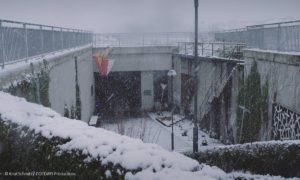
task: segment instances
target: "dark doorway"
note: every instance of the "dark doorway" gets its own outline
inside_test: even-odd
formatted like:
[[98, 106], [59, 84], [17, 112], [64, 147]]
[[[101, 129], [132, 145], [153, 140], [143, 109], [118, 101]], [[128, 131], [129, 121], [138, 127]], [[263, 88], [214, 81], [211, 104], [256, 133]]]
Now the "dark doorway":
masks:
[[96, 114], [100, 113], [103, 116], [113, 116], [117, 114], [121, 113], [125, 115], [132, 116], [140, 111], [141, 105], [141, 72], [111, 72], [107, 77], [101, 76], [97, 73], [94, 74], [95, 78], [96, 100]]

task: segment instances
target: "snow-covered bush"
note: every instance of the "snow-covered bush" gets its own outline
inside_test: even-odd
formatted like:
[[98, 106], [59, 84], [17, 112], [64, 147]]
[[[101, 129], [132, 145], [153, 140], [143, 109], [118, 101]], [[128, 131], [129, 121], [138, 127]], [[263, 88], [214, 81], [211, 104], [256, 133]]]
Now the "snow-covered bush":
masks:
[[8, 87], [2, 88], [0, 86], [0, 90], [3, 89], [4, 91], [9, 93], [15, 96], [24, 97], [27, 101], [36, 103], [40, 103], [45, 106], [50, 107], [49, 92], [49, 82], [50, 84], [49, 69], [48, 64], [46, 60], [44, 60], [40, 70], [37, 72], [28, 74], [24, 74], [24, 79], [20, 81], [15, 81], [11, 83]]
[[249, 142], [258, 141], [261, 139], [260, 131], [270, 131], [265, 127], [268, 127], [268, 84], [266, 81], [262, 88], [261, 86], [261, 77], [258, 71], [257, 63], [255, 61], [251, 68], [249, 75], [245, 79], [245, 83], [241, 88], [239, 92], [237, 101], [238, 105], [237, 110], [237, 134], [238, 138], [237, 143], [245, 143]]
[[[200, 164], [196, 161], [176, 152], [170, 152], [157, 145], [144, 143], [140, 140], [134, 139], [124, 136], [99, 128], [89, 126], [84, 122], [77, 120], [71, 120], [62, 116], [50, 109], [33, 103], [26, 102], [25, 99], [12, 96], [6, 93], [0, 92], [0, 141], [1, 146], [0, 157], [0, 167], [1, 171], [42, 172], [63, 172], [76, 173], [76, 179], [160, 179], [187, 179], [191, 180], [198, 179], [217, 179], [228, 175], [218, 168]], [[64, 177], [67, 179], [71, 177]]]
[[259, 142], [236, 145], [225, 146], [212, 148], [205, 150], [195, 154], [186, 154], [189, 156], [203, 163], [216, 166], [228, 172], [233, 171], [249, 171], [253, 173], [261, 174], [265, 174], [278, 175], [286, 177], [300, 177], [300, 140], [296, 140], [292, 141], [275, 141]]

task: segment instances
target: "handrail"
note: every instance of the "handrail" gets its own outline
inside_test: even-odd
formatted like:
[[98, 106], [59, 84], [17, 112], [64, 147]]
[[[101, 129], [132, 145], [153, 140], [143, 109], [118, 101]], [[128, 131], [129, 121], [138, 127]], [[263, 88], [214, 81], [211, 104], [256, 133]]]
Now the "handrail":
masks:
[[[31, 23], [26, 22], [14, 21], [10, 20], [0, 19], [0, 23], [2, 23], [2, 28], [3, 26], [4, 28], [4, 24], [3, 23], [9, 23], [16, 24], [27, 25], [32, 26], [45, 27], [56, 29], [64, 30], [69, 31], [73, 31], [87, 33], [92, 33], [92, 31], [84, 30], [79, 29], [69, 28], [54, 26], [46, 25]], [[5, 27], [10, 27], [8, 26], [7, 26]], [[30, 29], [29, 27], [28, 29]]]
[[86, 45], [92, 43], [92, 32], [90, 31], [77, 29], [67, 28], [45, 25], [15, 21], [7, 20], [0, 19], [0, 65], [3, 69], [5, 65], [10, 64], [16, 62], [23, 61], [27, 62], [29, 58], [37, 56], [41, 56], [49, 53]]

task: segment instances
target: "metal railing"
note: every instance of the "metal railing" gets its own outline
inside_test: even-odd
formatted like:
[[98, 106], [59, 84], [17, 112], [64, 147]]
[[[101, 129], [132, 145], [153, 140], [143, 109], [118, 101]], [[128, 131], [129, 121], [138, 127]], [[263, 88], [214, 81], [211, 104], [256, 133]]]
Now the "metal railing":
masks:
[[22, 60], [27, 61], [31, 57], [46, 54], [51, 52], [63, 50], [85, 45], [92, 43], [92, 32], [82, 30], [43, 25], [5, 20], [0, 20], [0, 65], [3, 69], [6, 64], [14, 63], [14, 62]]
[[[213, 57], [218, 57], [230, 59], [242, 59], [243, 55], [242, 50], [246, 47], [246, 43], [241, 43], [221, 42], [208, 42], [206, 43], [198, 43], [198, 56]], [[192, 55], [194, 55], [194, 43], [190, 42], [182, 42], [178, 43], [179, 50], [179, 54]]]
[[[96, 47], [110, 47], [135, 46], [165, 46], [169, 45], [176, 46], [178, 42], [193, 42], [194, 40], [194, 33], [192, 32], [166, 32], [164, 33], [122, 33], [100, 34], [94, 34], [93, 41], [93, 46]], [[211, 32], [203, 32], [199, 33], [199, 39], [204, 42], [211, 41], [213, 38], [214, 34]]]
[[241, 42], [246, 43], [249, 48], [256, 48], [266, 50], [289, 51], [293, 51], [300, 52], [300, 20], [296, 21], [292, 21], [276, 23], [262, 24], [258, 25], [248, 26], [246, 28], [240, 29], [229, 30], [221, 32], [215, 33], [215, 40], [220, 41]]

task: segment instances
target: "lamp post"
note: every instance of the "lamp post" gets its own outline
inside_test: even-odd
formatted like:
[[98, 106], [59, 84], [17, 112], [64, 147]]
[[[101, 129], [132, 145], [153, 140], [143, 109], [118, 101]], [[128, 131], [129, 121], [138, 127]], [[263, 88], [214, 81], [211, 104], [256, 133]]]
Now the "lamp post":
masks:
[[171, 121], [172, 119], [171, 125], [172, 129], [171, 134], [171, 149], [173, 152], [174, 148], [174, 131], [173, 127], [174, 121], [173, 115], [174, 109], [174, 105], [173, 90], [173, 77], [177, 75], [176, 71], [172, 69], [170, 70], [169, 70], [167, 75], [170, 77], [171, 77], [171, 93], [172, 91], [171, 100]]
[[197, 115], [198, 111], [197, 110], [198, 106], [197, 102], [198, 98], [198, 79], [197, 75], [198, 67], [197, 57], [198, 53], [198, 47], [197, 49], [198, 43], [198, 0], [194, 0], [195, 16], [195, 35], [194, 52], [195, 52], [194, 57], [195, 64], [194, 75], [194, 87], [195, 91], [194, 106], [194, 116], [193, 120], [194, 124], [193, 133], [193, 152], [198, 152], [198, 130]]

